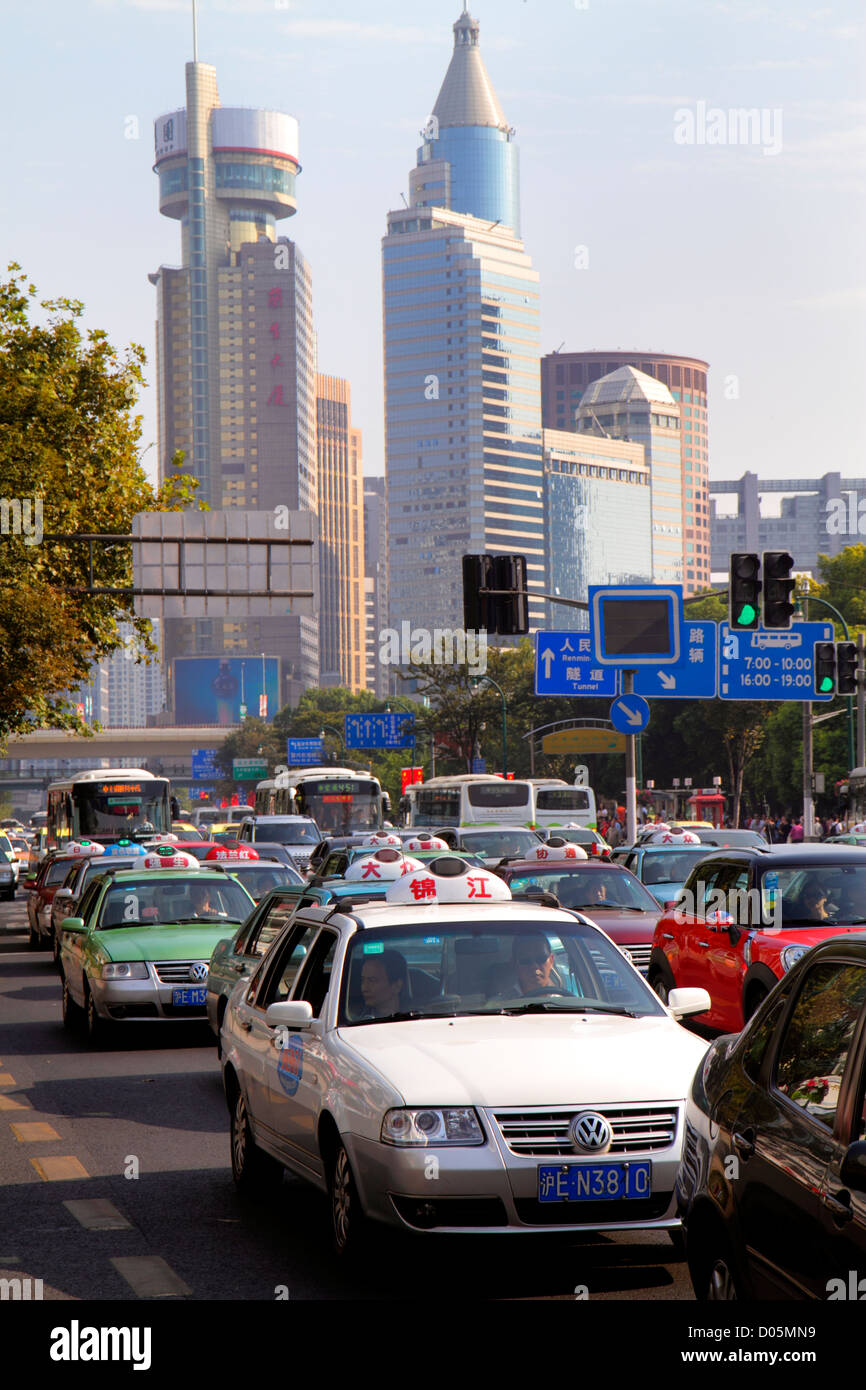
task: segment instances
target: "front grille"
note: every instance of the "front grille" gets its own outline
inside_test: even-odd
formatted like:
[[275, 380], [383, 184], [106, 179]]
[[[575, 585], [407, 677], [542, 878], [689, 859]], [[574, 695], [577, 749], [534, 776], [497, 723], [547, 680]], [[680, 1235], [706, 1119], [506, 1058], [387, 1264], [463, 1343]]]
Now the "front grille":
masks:
[[190, 960], [188, 961], [171, 961], [155, 962], [153, 967], [160, 982], [165, 984], [182, 985], [195, 984], [199, 985], [205, 983], [204, 981], [191, 981], [189, 972], [192, 966], [198, 962]]
[[589, 1225], [596, 1226], [619, 1222], [640, 1223], [664, 1217], [670, 1205], [672, 1192], [654, 1194], [651, 1198], [616, 1201], [542, 1202], [532, 1199], [517, 1199], [514, 1204], [520, 1220], [529, 1225]]
[[497, 1197], [477, 1198], [449, 1198], [430, 1201], [413, 1197], [401, 1197], [392, 1194], [391, 1200], [399, 1215], [408, 1225], [421, 1230], [430, 1230], [439, 1227], [495, 1227], [508, 1225], [508, 1215], [503, 1202]]
[[[611, 1107], [587, 1105], [565, 1109], [495, 1112], [494, 1118], [508, 1147], [515, 1155], [523, 1157], [575, 1157], [577, 1153], [570, 1140], [569, 1127], [575, 1116], [583, 1110], [593, 1109], [604, 1116], [612, 1126], [614, 1136], [611, 1146], [600, 1158], [606, 1159], [614, 1155], [653, 1152], [672, 1147], [677, 1131], [677, 1109], [672, 1106], [625, 1106]], [[581, 1153], [582, 1158], [592, 1156]]]
[[652, 942], [640, 943], [629, 943], [622, 946], [622, 950], [627, 951], [635, 968], [645, 975], [648, 973], [652, 949]]

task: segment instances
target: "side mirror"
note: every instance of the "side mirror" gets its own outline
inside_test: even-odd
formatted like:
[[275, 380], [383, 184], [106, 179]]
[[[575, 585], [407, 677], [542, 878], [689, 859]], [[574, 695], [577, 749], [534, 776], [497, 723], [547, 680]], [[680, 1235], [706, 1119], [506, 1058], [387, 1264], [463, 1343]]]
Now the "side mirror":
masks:
[[675, 910], [679, 904], [679, 899], [665, 901], [663, 904], [663, 910], [668, 911]]
[[312, 1007], [308, 1001], [291, 1001], [271, 1004], [266, 1011], [265, 1022], [270, 1027], [288, 1026], [302, 1027], [311, 1023], [313, 1019]]
[[69, 917], [62, 920], [60, 927], [61, 932], [77, 933], [79, 934], [85, 932], [85, 924], [82, 918], [76, 917]]
[[857, 1141], [850, 1145], [841, 1166], [840, 1173], [840, 1181], [844, 1187], [861, 1192], [866, 1191], [866, 1141]]
[[686, 988], [676, 988], [670, 991], [668, 997], [668, 1008], [678, 1021], [687, 1016], [709, 1012], [712, 1006], [710, 995], [706, 989], [693, 987]]
[[716, 910], [706, 914], [705, 920], [710, 929], [720, 931], [728, 930], [735, 925], [733, 916], [728, 912], [721, 910]]

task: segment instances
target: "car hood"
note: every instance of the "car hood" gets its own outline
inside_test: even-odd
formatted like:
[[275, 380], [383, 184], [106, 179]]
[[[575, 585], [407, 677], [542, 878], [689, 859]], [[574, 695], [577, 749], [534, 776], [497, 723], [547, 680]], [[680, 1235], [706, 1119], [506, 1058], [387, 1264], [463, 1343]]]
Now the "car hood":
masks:
[[817, 924], [813, 927], [791, 928], [782, 928], [771, 935], [762, 932], [757, 934], [752, 945], [753, 954], [762, 947], [775, 956], [783, 949], [789, 946], [801, 946], [812, 947], [832, 937], [855, 933], [866, 934], [866, 924], [850, 925], [829, 923], [824, 925]]
[[509, 1017], [438, 1019], [354, 1026], [339, 1030], [340, 1040], [389, 1081], [410, 1105], [454, 1105], [507, 1106], [589, 1104], [678, 1100], [686, 1098], [693, 1077], [708, 1044], [667, 1017], [625, 1019], [609, 1015], [542, 1015]]
[[194, 925], [110, 928], [93, 934], [92, 941], [113, 962], [149, 960], [177, 960], [190, 959], [209, 960], [218, 942], [233, 935], [238, 929], [238, 923], [203, 923], [199, 926]]
[[619, 945], [633, 943], [651, 943], [662, 908], [657, 911], [624, 911], [615, 907], [607, 908], [597, 903], [583, 908], [571, 909], [589, 919], [599, 927]]

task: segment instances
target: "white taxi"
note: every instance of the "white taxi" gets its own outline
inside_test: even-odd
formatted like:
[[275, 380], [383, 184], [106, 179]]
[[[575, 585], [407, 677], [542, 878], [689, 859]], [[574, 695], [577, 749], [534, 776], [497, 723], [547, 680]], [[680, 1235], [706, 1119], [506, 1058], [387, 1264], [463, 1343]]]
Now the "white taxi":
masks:
[[705, 990], [675, 990], [666, 1008], [608, 937], [580, 914], [513, 900], [504, 881], [449, 854], [392, 881], [384, 900], [302, 907], [284, 927], [253, 976], [235, 986], [221, 1025], [223, 1078], [230, 1115], [232, 1172], [240, 1190], [257, 1190], [287, 1169], [329, 1193], [333, 1242], [340, 1256], [359, 1248], [372, 1220], [416, 1232], [458, 1233], [654, 1229], [679, 1230], [673, 1187], [682, 1151], [685, 1100], [707, 1044], [680, 1027], [676, 1019], [709, 1006]]

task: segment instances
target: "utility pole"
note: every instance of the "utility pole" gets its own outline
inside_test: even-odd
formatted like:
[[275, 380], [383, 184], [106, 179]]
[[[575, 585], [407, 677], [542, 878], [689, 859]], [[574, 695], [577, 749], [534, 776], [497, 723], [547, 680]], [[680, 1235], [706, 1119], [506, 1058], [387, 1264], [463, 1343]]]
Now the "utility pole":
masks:
[[[633, 845], [637, 837], [636, 763], [636, 734], [626, 733], [626, 844]], [[634, 671], [623, 670], [623, 694], [632, 694], [634, 690]]]
[[[803, 701], [803, 767], [802, 771], [803, 783], [803, 842], [815, 839], [813, 796], [813, 748], [812, 701]], [[808, 621], [808, 588], [801, 595], [804, 621]]]
[[857, 635], [858, 661], [857, 692], [856, 697], [857, 729], [856, 763], [859, 768], [866, 766], [866, 636], [861, 632]]

